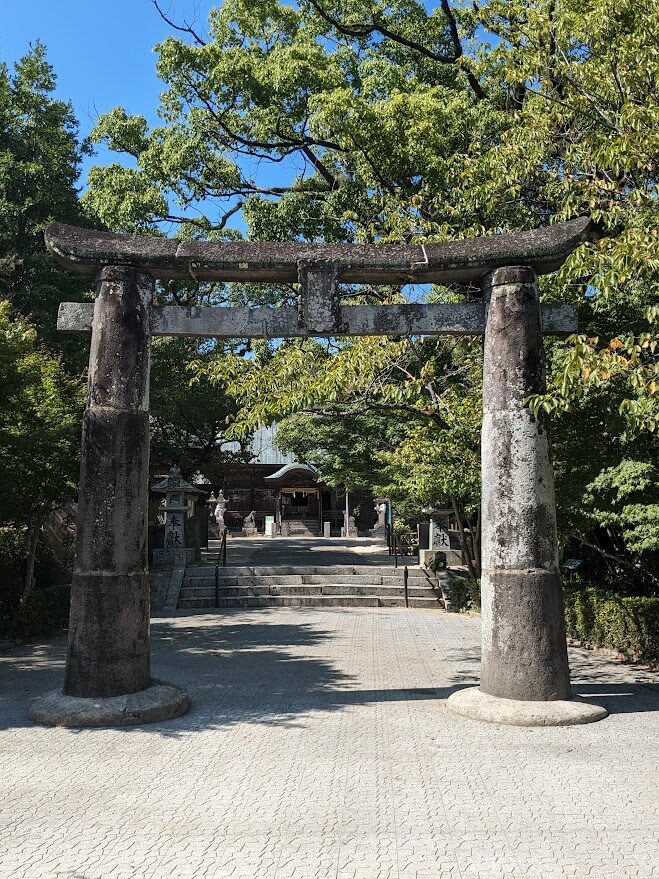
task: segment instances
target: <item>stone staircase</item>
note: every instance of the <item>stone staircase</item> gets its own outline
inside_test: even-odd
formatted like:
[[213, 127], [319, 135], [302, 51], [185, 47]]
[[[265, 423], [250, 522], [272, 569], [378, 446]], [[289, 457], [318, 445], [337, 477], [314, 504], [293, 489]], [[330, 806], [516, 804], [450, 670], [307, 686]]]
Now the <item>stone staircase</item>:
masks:
[[319, 536], [319, 528], [318, 521], [313, 519], [303, 519], [299, 520], [284, 520], [282, 523], [282, 537], [315, 537]]
[[[217, 608], [285, 606], [300, 607], [382, 607], [405, 606], [404, 581], [404, 569], [381, 566], [334, 566], [320, 567], [218, 567]], [[211, 566], [197, 566], [186, 569], [177, 605], [178, 609], [215, 608], [215, 568]], [[409, 608], [445, 608], [442, 584], [447, 582], [449, 575], [445, 572], [431, 573], [416, 567], [408, 569], [408, 588]]]

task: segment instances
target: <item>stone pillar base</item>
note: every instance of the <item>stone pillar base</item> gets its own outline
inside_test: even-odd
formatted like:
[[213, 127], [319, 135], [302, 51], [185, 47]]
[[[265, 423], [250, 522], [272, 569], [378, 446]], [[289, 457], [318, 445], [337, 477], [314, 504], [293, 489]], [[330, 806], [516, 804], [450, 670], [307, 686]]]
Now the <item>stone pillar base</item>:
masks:
[[185, 715], [191, 706], [187, 692], [180, 687], [153, 679], [150, 687], [132, 694], [103, 698], [67, 696], [60, 691], [52, 691], [36, 699], [29, 708], [28, 717], [34, 722], [51, 726], [74, 727], [114, 727], [159, 722]]
[[606, 718], [609, 712], [602, 707], [578, 700], [526, 701], [491, 696], [474, 687], [461, 690], [452, 694], [447, 701], [447, 707], [451, 712], [484, 722], [521, 726], [564, 726], [591, 723]]

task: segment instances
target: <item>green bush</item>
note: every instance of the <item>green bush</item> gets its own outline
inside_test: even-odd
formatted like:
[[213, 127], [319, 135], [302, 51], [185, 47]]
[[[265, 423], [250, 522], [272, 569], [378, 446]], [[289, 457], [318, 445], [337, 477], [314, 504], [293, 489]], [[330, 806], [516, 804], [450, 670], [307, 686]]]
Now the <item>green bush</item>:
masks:
[[51, 553], [43, 543], [39, 544], [35, 561], [35, 573], [36, 585], [25, 604], [20, 605], [23, 592], [26, 560], [25, 553], [25, 527], [0, 527], [0, 637], [26, 638], [45, 635], [65, 627], [68, 623], [69, 586], [53, 585], [62, 575]]
[[13, 619], [18, 609], [22, 592], [25, 560], [25, 528], [3, 527], [0, 530], [0, 636], [8, 634]]
[[659, 660], [659, 598], [627, 597], [603, 592], [594, 588], [579, 590], [566, 588], [564, 592], [567, 635], [589, 645], [605, 647], [616, 651], [629, 658], [652, 660]]
[[479, 579], [468, 579], [467, 583], [471, 605], [471, 608], [480, 611], [481, 607], [481, 584]]
[[[566, 629], [568, 636], [585, 644], [611, 649], [631, 659], [659, 660], [659, 598], [626, 596], [614, 594], [592, 587], [580, 589], [565, 587], [564, 598]], [[453, 576], [445, 588], [452, 610], [463, 611], [481, 608], [480, 581]]]
[[481, 605], [480, 588], [480, 581], [475, 579], [470, 579], [456, 576], [452, 576], [449, 581], [444, 590], [450, 603], [451, 610], [458, 611], [479, 610]]
[[594, 590], [586, 589], [576, 594], [574, 602], [575, 632], [575, 637], [581, 640], [587, 641], [595, 636], [596, 622], [596, 609], [597, 599]]
[[10, 633], [12, 637], [22, 640], [34, 637], [47, 635], [67, 627], [69, 615], [70, 589], [69, 585], [61, 585], [42, 589], [34, 589], [25, 603], [20, 606], [12, 622]]

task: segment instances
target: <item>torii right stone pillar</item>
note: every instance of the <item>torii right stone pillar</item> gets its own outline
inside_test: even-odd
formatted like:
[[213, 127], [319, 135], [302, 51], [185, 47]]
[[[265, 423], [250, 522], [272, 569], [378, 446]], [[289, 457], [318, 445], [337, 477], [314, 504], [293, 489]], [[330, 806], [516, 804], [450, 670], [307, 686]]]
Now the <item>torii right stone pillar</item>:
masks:
[[99, 274], [92, 330], [88, 383], [88, 400], [83, 422], [76, 557], [72, 588], [68, 651], [63, 691], [55, 691], [37, 699], [30, 709], [30, 719], [52, 725], [75, 726], [114, 726], [159, 721], [183, 714], [190, 707], [187, 695], [181, 688], [151, 679], [149, 639], [149, 584], [147, 566], [147, 520], [149, 465], [149, 409], [150, 311], [154, 279], [130, 266], [104, 267]]
[[482, 449], [482, 663], [480, 688], [459, 691], [448, 699], [451, 710], [481, 720], [522, 725], [559, 725], [589, 722], [606, 716], [605, 709], [572, 700], [558, 556], [555, 501], [548, 416], [542, 411], [536, 418], [527, 405], [527, 398], [546, 389], [537, 277], [531, 267], [502, 267], [491, 274], [484, 285], [487, 313], [484, 356]]

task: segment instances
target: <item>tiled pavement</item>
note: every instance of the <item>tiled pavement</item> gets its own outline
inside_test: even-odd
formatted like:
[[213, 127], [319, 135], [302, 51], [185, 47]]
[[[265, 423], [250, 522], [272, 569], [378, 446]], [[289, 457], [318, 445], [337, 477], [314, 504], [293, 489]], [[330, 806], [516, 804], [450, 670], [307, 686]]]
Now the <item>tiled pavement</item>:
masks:
[[404, 609], [286, 609], [279, 608], [156, 619], [153, 623], [155, 674], [188, 686], [195, 704], [187, 717], [154, 726], [121, 730], [70, 731], [33, 726], [24, 717], [31, 697], [61, 682], [63, 638], [0, 655], [0, 879], [337, 879], [553, 879], [558, 876], [612, 879], [659, 876], [657, 770], [659, 695], [649, 687], [650, 673], [573, 650], [571, 658], [576, 691], [610, 708], [612, 715], [601, 723], [577, 728], [523, 729], [483, 724], [449, 715], [443, 700], [455, 688], [475, 682], [478, 669], [478, 618]]

